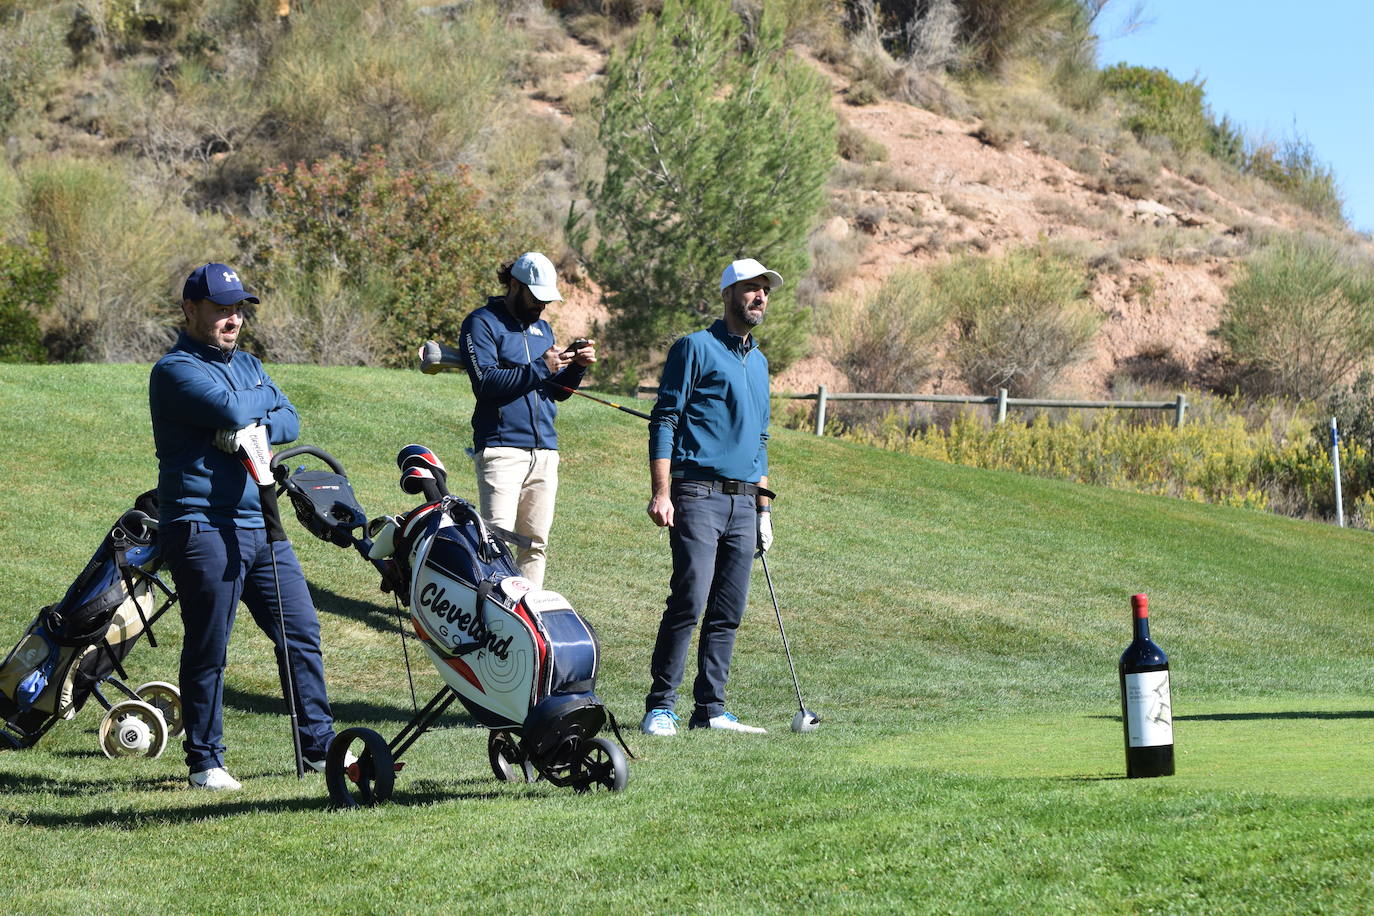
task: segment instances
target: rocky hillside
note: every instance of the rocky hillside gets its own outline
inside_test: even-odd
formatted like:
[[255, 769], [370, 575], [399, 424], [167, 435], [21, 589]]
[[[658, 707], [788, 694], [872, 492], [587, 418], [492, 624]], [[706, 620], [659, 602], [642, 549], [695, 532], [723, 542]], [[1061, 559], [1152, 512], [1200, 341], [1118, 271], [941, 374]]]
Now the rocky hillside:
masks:
[[[822, 248], [843, 250], [854, 262], [835, 270], [841, 275], [826, 297], [831, 305], [859, 302], [897, 268], [929, 266], [964, 252], [993, 252], [1042, 242], [1081, 253], [1093, 272], [1089, 294], [1105, 320], [1085, 359], [1060, 376], [1058, 395], [1101, 397], [1123, 389], [1205, 386], [1216, 382], [1217, 344], [1211, 335], [1234, 271], [1259, 234], [1271, 229], [1331, 228], [1276, 199], [1272, 208], [1255, 204], [1256, 188], [1244, 186], [1237, 200], [1194, 177], [1161, 168], [1157, 174], [1132, 176], [1132, 162], [1107, 150], [1080, 151], [1073, 167], [1034, 148], [1029, 141], [997, 142], [980, 120], [955, 120], [897, 100], [851, 105], [851, 82], [833, 68], [811, 59], [832, 80], [834, 109], [842, 122], [883, 158], [865, 163], [840, 162], [831, 185], [831, 214], [817, 231]], [[814, 352], [778, 376], [777, 390], [808, 391], [823, 383], [836, 392], [853, 389], [832, 361], [834, 342], [823, 322], [817, 328]], [[583, 281], [555, 317], [570, 331], [580, 332], [605, 316], [595, 286]], [[581, 63], [563, 76], [568, 85], [597, 78], [605, 58], [593, 47], [576, 44]], [[526, 94], [533, 117], [570, 117], [543, 88]], [[959, 378], [944, 369], [931, 382], [931, 392], [966, 392]]]

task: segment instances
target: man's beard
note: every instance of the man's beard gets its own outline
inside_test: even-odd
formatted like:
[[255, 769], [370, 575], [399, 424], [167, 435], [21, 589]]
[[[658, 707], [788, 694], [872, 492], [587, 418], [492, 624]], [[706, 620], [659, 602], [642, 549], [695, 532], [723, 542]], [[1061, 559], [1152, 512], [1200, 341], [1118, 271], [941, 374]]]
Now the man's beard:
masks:
[[755, 314], [751, 312], [746, 306], [742, 298], [736, 298], [732, 304], [732, 308], [735, 315], [748, 326], [752, 327], [756, 327], [761, 324], [765, 316], [763, 312]]

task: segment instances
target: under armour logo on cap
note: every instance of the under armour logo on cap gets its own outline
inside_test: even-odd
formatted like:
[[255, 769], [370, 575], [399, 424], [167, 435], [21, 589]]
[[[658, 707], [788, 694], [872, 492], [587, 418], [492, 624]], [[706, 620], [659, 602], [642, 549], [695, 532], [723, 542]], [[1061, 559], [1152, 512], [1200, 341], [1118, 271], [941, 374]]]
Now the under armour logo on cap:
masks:
[[219, 305], [234, 305], [242, 302], [259, 303], [258, 297], [244, 287], [236, 271], [224, 264], [212, 262], [199, 267], [190, 274], [184, 284], [182, 298], [190, 301], [207, 300]]

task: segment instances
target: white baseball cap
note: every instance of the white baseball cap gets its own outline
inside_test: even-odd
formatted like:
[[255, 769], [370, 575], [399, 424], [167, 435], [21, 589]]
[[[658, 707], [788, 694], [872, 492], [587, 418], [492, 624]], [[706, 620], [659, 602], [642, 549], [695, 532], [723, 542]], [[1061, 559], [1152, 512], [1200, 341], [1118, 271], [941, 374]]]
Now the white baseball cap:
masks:
[[770, 283], [770, 288], [775, 289], [783, 285], [783, 278], [777, 272], [767, 269], [757, 260], [749, 258], [734, 261], [726, 267], [722, 275], [720, 287], [722, 291], [738, 282], [753, 279], [760, 276], [766, 276]]
[[526, 285], [537, 300], [545, 302], [560, 301], [564, 298], [558, 291], [556, 283], [556, 271], [551, 261], [540, 252], [525, 252], [512, 264], [511, 273], [513, 277]]

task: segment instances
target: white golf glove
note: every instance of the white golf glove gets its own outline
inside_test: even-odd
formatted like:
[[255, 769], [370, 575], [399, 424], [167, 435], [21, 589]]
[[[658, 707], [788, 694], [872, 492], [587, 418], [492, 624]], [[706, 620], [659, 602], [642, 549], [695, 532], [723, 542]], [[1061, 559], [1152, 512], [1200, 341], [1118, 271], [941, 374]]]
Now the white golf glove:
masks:
[[771, 547], [774, 539], [771, 514], [771, 508], [759, 508], [757, 512], [758, 526], [758, 546], [760, 553], [766, 553]]
[[238, 429], [222, 429], [216, 431], [213, 438], [213, 442], [216, 448], [228, 454], [233, 455], [237, 453], [237, 445]]

